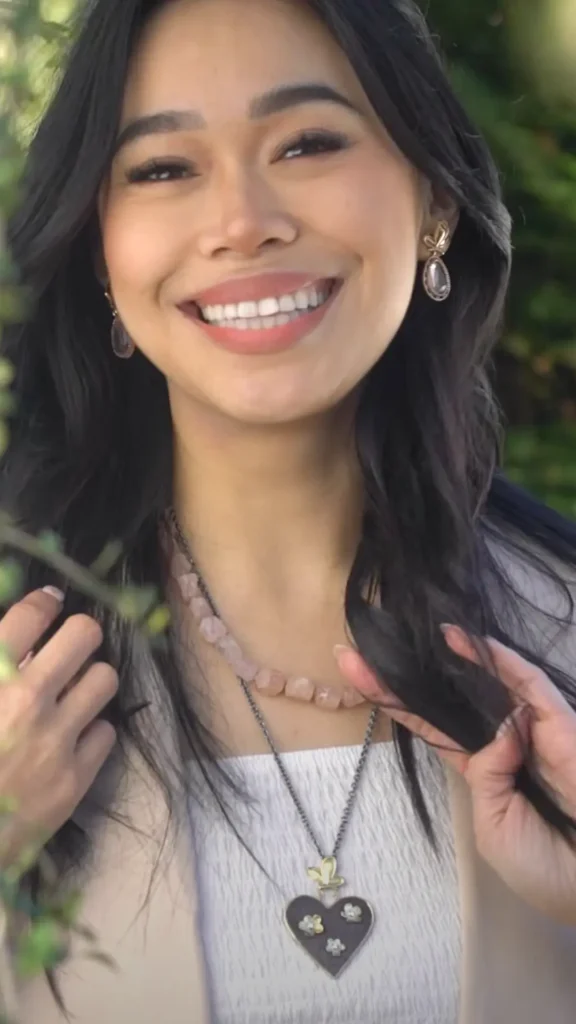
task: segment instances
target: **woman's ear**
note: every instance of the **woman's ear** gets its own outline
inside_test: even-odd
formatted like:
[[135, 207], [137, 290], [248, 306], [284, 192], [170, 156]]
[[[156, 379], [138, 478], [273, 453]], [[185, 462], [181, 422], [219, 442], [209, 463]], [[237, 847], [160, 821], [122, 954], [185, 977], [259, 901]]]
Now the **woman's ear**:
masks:
[[460, 209], [455, 200], [447, 193], [429, 188], [427, 208], [423, 220], [423, 226], [419, 242], [418, 259], [425, 262], [431, 254], [424, 243], [425, 236], [434, 236], [439, 222], [446, 222], [450, 230], [450, 239], [452, 239], [457, 229], [460, 217]]

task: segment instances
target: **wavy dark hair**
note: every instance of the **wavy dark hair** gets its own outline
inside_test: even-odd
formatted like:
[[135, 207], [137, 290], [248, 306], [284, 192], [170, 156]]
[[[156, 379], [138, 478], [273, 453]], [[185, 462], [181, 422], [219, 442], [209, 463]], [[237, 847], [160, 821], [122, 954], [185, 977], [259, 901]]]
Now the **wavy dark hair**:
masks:
[[[365, 491], [364, 523], [346, 593], [346, 615], [351, 635], [370, 664], [405, 704], [472, 752], [484, 747], [511, 706], [507, 690], [489, 671], [454, 657], [439, 632], [439, 623], [456, 622], [476, 638], [490, 633], [543, 667], [575, 708], [576, 684], [553, 655], [575, 619], [569, 580], [576, 565], [576, 526], [509, 481], [501, 469], [502, 417], [493, 395], [491, 354], [500, 332], [510, 267], [510, 219], [502, 200], [499, 177], [487, 147], [452, 91], [443, 62], [414, 0], [308, 0], [343, 49], [386, 129], [412, 164], [460, 208], [460, 221], [448, 259], [454, 288], [446, 303], [430, 303], [419, 281], [399, 334], [364, 382], [356, 422], [357, 449]], [[92, 0], [82, 20], [59, 87], [31, 143], [21, 203], [10, 224], [9, 240], [19, 275], [35, 302], [29, 320], [7, 331], [1, 347], [15, 367], [16, 406], [9, 449], [2, 459], [0, 501], [28, 531], [56, 530], [73, 558], [90, 565], [110, 538], [120, 538], [125, 554], [109, 575], [112, 582], [154, 585], [162, 594], [166, 583], [158, 536], [161, 519], [172, 498], [172, 430], [165, 378], [138, 352], [128, 364], [114, 359], [110, 347], [111, 314], [95, 267], [98, 242], [96, 200], [114, 151], [128, 63], [147, 19], [165, 0]], [[137, 744], [170, 803], [175, 791], [148, 738], [149, 712], [129, 713], [142, 698], [135, 662], [135, 628], [68, 588], [63, 615], [84, 610], [103, 622], [105, 638], [100, 656], [116, 665], [122, 685], [107, 712], [124, 742]], [[201, 724], [194, 688], [185, 683], [173, 637], [152, 652], [164, 701], [199, 764], [208, 757], [217, 775], [215, 748]], [[572, 843], [576, 837], [576, 822], [563, 812], [530, 765], [528, 754], [516, 782], [542, 816]], [[394, 726], [396, 748], [419, 819], [434, 846], [434, 832], [424, 797], [410, 733]], [[48, 844], [60, 864], [80, 864], [77, 829], [69, 821]], [[508, 566], [514, 563], [542, 582], [551, 607], [533, 604]], [[29, 587], [55, 582], [37, 562], [24, 564]], [[555, 633], [524, 626], [541, 615]]]

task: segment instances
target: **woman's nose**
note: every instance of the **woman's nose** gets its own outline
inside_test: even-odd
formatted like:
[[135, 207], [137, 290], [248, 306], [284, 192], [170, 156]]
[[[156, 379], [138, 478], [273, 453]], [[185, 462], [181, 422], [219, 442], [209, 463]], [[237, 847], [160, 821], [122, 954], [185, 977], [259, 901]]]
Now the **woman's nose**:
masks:
[[266, 248], [279, 247], [293, 243], [299, 235], [296, 219], [281, 207], [277, 197], [263, 183], [244, 180], [215, 189], [204, 211], [212, 210], [198, 236], [198, 249], [205, 258], [213, 258], [222, 255], [238, 255], [245, 258], [257, 255]]

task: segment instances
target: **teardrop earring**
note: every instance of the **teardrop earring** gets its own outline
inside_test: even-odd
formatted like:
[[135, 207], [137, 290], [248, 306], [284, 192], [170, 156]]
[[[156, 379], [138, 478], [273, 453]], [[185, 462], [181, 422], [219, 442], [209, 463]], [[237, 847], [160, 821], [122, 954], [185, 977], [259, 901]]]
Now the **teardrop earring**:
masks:
[[111, 331], [111, 343], [112, 349], [117, 358], [124, 359], [130, 359], [133, 355], [135, 351], [135, 347], [134, 343], [128, 334], [120, 318], [112, 298], [109, 292], [104, 292], [112, 310], [113, 320]]
[[423, 274], [423, 285], [428, 297], [437, 302], [443, 302], [449, 297], [452, 287], [450, 273], [442, 257], [449, 249], [451, 234], [449, 225], [443, 221], [438, 224], [434, 236], [426, 235], [423, 240], [425, 246], [431, 254], [425, 264]]

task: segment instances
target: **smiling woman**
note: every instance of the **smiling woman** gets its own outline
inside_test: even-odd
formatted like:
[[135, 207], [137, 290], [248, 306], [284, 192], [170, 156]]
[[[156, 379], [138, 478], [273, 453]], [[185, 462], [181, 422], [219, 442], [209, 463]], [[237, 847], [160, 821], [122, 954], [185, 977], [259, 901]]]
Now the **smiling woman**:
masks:
[[[164, 643], [149, 650], [136, 628], [68, 589], [60, 628], [42, 648], [40, 631], [61, 612], [53, 596], [34, 595], [0, 621], [0, 640], [25, 656], [36, 732], [0, 777], [19, 781], [29, 819], [48, 829], [51, 854], [83, 885], [85, 918], [119, 966], [118, 975], [76, 958], [50, 979], [78, 1024], [169, 1021], [173, 1024], [368, 1024], [384, 1020], [406, 1024], [573, 1024], [576, 1012], [576, 706], [574, 613], [576, 529], [508, 482], [499, 468], [501, 428], [487, 370], [502, 318], [510, 265], [510, 223], [490, 153], [453, 95], [421, 15], [411, 0], [93, 0], [61, 83], [31, 147], [22, 200], [9, 228], [13, 254], [36, 303], [31, 319], [7, 333], [2, 348], [15, 365], [17, 402], [11, 445], [2, 463], [0, 499], [29, 530], [57, 529], [72, 556], [89, 565], [112, 536], [124, 544], [111, 581], [152, 585], [167, 596], [173, 615]], [[23, 986], [23, 1024], [56, 1024], [65, 1017], [44, 978]], [[120, 741], [110, 756], [110, 730], [95, 732], [104, 713]], [[25, 567], [30, 588], [49, 582], [31, 565]], [[77, 678], [96, 649], [102, 662]], [[56, 751], [47, 772], [43, 744]]]
[[[159, 10], [147, 26], [130, 66], [114, 163], [101, 195], [101, 227], [105, 262], [123, 324], [140, 349], [172, 383], [172, 404], [184, 392], [188, 435], [192, 410], [212, 416], [214, 408], [242, 422], [281, 423], [326, 411], [349, 397], [396, 334], [411, 298], [418, 257], [427, 254], [422, 240], [445, 215], [456, 221], [456, 205], [447, 201], [447, 211], [430, 200], [429, 186], [387, 135], [341, 50], [310, 11], [287, 4], [214, 6], [202, 3]], [[292, 41], [281, 53], [261, 49], [264, 36]], [[230, 360], [230, 355], [280, 355], [279, 359], [252, 362], [248, 373], [244, 359]], [[217, 53], [219, 89], [211, 88]], [[295, 275], [282, 282], [270, 274]], [[271, 313], [251, 308], [258, 301]]]

